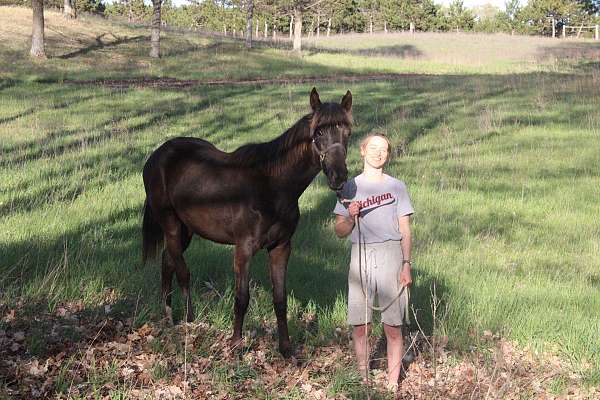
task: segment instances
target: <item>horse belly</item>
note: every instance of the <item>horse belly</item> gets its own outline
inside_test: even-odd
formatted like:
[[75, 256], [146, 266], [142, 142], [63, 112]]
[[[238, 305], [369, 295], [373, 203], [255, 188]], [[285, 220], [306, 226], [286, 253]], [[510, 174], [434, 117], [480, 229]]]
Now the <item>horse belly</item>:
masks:
[[195, 206], [179, 212], [179, 216], [183, 223], [195, 233], [204, 238], [218, 243], [227, 244], [234, 244], [236, 235], [234, 229], [233, 222], [229, 212], [226, 206]]

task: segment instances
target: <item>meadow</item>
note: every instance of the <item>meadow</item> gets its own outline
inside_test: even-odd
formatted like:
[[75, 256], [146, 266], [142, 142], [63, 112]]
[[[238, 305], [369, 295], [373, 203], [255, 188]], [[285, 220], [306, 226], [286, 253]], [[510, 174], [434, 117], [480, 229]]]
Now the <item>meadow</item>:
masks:
[[[1, 365], [0, 395], [26, 391], [21, 380], [35, 360], [41, 366], [55, 344], [48, 332], [55, 328], [84, 347], [67, 354], [72, 366], [86, 357], [85, 349], [93, 346], [65, 315], [76, 315], [80, 321], [129, 320], [131, 333], [160, 321], [158, 265], [141, 266], [141, 212], [144, 194], [140, 171], [149, 153], [170, 136], [199, 136], [230, 152], [241, 144], [273, 139], [309, 111], [308, 95], [313, 83], [234, 84], [236, 80], [327, 77], [329, 81], [314, 81], [323, 100], [339, 101], [347, 89], [353, 91], [355, 124], [347, 166], [354, 175], [361, 169], [357, 145], [361, 137], [376, 129], [387, 133], [396, 147], [388, 172], [406, 182], [414, 205], [414, 284], [411, 292], [417, 325], [427, 336], [445, 341], [456, 364], [475, 351], [490, 355], [498, 340], [507, 340], [541, 359], [552, 354], [568, 367], [542, 382], [540, 389], [523, 388], [521, 399], [544, 393], [565, 396], [574, 385], [591, 394], [600, 383], [600, 136], [600, 43], [498, 35], [432, 34], [358, 35], [307, 40], [303, 55], [292, 54], [283, 43], [262, 42], [248, 52], [240, 40], [166, 31], [162, 41], [164, 56], [159, 61], [147, 58], [149, 30], [91, 17], [66, 22], [56, 13], [47, 11], [47, 61], [32, 61], [27, 56], [31, 14], [25, 9], [0, 7], [0, 341], [18, 345], [2, 355], [23, 364]], [[348, 244], [333, 235], [334, 196], [320, 175], [301, 197], [301, 217], [288, 270], [289, 318], [292, 339], [307, 359], [334, 344], [351, 361], [345, 315]], [[201, 336], [209, 345], [230, 331], [233, 310], [231, 248], [195, 239], [187, 252]], [[203, 382], [216, 396], [240, 391], [247, 398], [304, 398], [309, 392], [305, 385], [270, 382], [267, 389], [239, 383], [263, 378], [243, 363], [218, 363], [217, 350], [198, 344], [190, 357], [214, 357]], [[245, 326], [249, 349], [263, 339], [269, 360], [277, 360], [266, 256], [260, 253], [251, 264], [252, 298]], [[86, 397], [74, 389], [81, 383], [95, 397], [128, 398], [137, 387], [110, 362], [97, 374], [67, 379], [69, 368], [43, 393], [72, 398]], [[332, 398], [364, 398], [351, 365], [339, 362], [319, 375], [313, 372], [303, 380]], [[96, 80], [166, 77], [199, 81], [186, 87], [105, 87]], [[172, 377], [187, 357], [187, 342], [153, 349], [157, 354], [176, 352], [178, 363], [153, 364], [153, 384]], [[388, 79], [337, 82], [336, 78], [395, 73]], [[232, 85], [204, 86], [203, 80], [232, 80]], [[178, 290], [174, 300], [176, 317], [183, 314]], [[14, 332], [25, 332], [19, 341]]]

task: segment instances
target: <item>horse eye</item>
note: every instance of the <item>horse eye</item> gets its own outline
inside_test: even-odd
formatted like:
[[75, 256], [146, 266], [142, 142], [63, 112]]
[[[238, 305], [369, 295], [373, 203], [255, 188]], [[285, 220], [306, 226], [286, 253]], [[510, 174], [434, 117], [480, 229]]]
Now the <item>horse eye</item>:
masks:
[[317, 136], [319, 136], [319, 137], [323, 136], [323, 131], [319, 130], [318, 132], [317, 130]]

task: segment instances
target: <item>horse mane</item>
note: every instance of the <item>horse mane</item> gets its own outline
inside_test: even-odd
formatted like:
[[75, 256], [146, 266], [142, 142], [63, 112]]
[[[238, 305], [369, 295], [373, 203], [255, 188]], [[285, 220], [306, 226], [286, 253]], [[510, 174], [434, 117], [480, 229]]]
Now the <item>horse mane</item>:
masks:
[[310, 145], [314, 131], [318, 126], [342, 124], [350, 126], [352, 122], [351, 118], [337, 103], [323, 103], [317, 112], [308, 114], [299, 119], [295, 124], [278, 137], [268, 142], [246, 144], [229, 154], [229, 161], [241, 167], [259, 168], [263, 167], [271, 174], [279, 174], [285, 167], [298, 161], [303, 157], [305, 151], [311, 147]]

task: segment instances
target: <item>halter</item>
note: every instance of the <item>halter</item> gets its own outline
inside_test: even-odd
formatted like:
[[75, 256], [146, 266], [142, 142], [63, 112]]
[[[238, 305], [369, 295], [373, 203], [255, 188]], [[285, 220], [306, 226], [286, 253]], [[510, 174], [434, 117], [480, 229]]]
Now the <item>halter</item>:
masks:
[[342, 144], [340, 143], [335, 143], [327, 147], [323, 150], [321, 151], [316, 144], [315, 138], [313, 137], [312, 141], [312, 145], [314, 149], [317, 153], [319, 157], [321, 168], [323, 168], [323, 163], [326, 157], [327, 153], [331, 151], [334, 147], [339, 146], [341, 146], [344, 152], [344, 154], [346, 154], [346, 150]]

